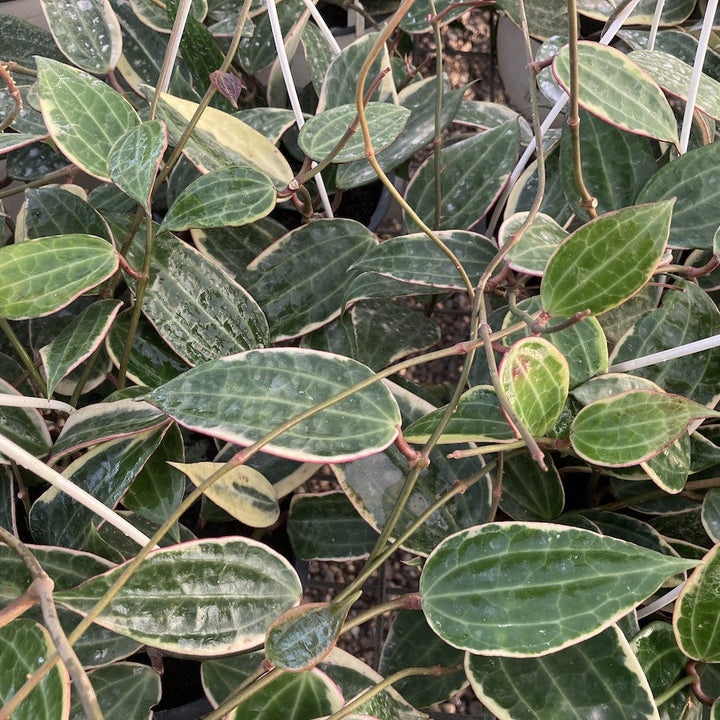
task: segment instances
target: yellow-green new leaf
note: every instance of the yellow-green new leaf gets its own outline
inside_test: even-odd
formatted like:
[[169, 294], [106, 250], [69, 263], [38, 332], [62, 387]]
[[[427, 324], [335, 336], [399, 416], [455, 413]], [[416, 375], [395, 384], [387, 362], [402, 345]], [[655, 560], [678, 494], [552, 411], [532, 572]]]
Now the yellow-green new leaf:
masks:
[[564, 355], [553, 345], [543, 338], [531, 337], [516, 341], [504, 356], [499, 369], [500, 382], [512, 408], [532, 435], [543, 435], [553, 426], [562, 411], [569, 390], [569, 367]]
[[110, 277], [118, 269], [118, 257], [116, 251], [106, 240], [90, 235], [70, 234], [41, 238], [0, 248], [0, 275], [3, 279], [0, 289], [0, 317], [16, 320], [39, 317], [53, 313], [65, 306], [81, 294]]
[[[264, 528], [273, 525], [278, 519], [280, 512], [277, 497], [272, 485], [261, 473], [246, 465], [240, 465], [232, 468], [215, 481], [204, 491], [204, 495], [239, 521], [251, 527]], [[215, 472], [224, 467], [223, 463], [204, 462], [190, 463], [171, 462], [170, 464], [184, 473], [197, 487]]]

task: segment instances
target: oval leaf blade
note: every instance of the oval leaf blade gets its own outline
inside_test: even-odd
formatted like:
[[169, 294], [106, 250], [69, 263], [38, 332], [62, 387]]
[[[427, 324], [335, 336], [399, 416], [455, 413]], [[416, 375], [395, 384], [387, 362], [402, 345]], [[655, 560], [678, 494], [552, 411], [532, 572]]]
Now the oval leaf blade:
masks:
[[691, 575], [675, 605], [673, 622], [676, 639], [681, 650], [690, 657], [704, 662], [713, 663], [720, 662], [720, 630], [717, 623], [718, 613], [717, 605], [718, 601], [717, 588], [720, 581], [720, 545], [716, 545], [703, 559], [702, 565]]
[[268, 630], [265, 643], [265, 651], [268, 661], [276, 667], [294, 672], [306, 670], [323, 660], [334, 646], [351, 605], [358, 599], [361, 593], [356, 593], [342, 603], [310, 603], [289, 610], [274, 622]]
[[110, 175], [114, 183], [128, 195], [139, 203], [150, 214], [150, 195], [157, 170], [163, 154], [167, 147], [167, 132], [163, 123], [154, 119], [131, 129], [120, 137], [114, 144], [108, 156], [108, 164]]
[[[593, 42], [578, 42], [579, 103], [583, 108], [607, 122], [627, 131], [670, 142], [679, 146], [675, 117], [662, 91], [653, 80], [624, 54], [616, 49]], [[570, 85], [570, 73], [569, 50], [567, 45], [560, 50], [553, 63], [554, 76], [567, 92]]]
[[203, 175], [188, 186], [173, 203], [160, 228], [177, 231], [193, 228], [236, 226], [248, 224], [267, 216], [275, 206], [276, 194], [273, 182], [266, 174], [247, 166], [225, 168]]
[[510, 657], [534, 657], [551, 653], [598, 634], [655, 591], [666, 578], [694, 566], [697, 562], [664, 555], [630, 543], [583, 530], [554, 524], [509, 522], [488, 524], [461, 531], [443, 541], [427, 559], [421, 576], [420, 591], [425, 615], [434, 631], [448, 643], [476, 654]]
[[707, 417], [716, 417], [720, 414], [679, 395], [672, 395], [643, 389], [629, 391], [590, 403], [579, 412], [571, 426], [570, 439], [574, 450], [581, 457], [591, 463], [609, 467], [623, 467], [638, 464], [652, 458], [682, 434], [692, 420]]
[[569, 384], [569, 369], [567, 361], [561, 352], [546, 339], [538, 337], [530, 337], [516, 341], [504, 356], [499, 368], [499, 378], [507, 399], [521, 421], [533, 435], [543, 435], [552, 427], [560, 415], [568, 394]]
[[[0, 676], [0, 703], [5, 704], [24, 684], [28, 677], [38, 669], [55, 648], [49, 632], [39, 624], [29, 620], [20, 618], [0, 628], [0, 667], [4, 668]], [[33, 720], [41, 717], [50, 720], [63, 720], [68, 717], [70, 702], [70, 685], [68, 673], [63, 663], [58, 663], [51, 669], [49, 674], [36, 686], [12, 715], [13, 720]]]
[[110, 277], [118, 269], [118, 256], [113, 247], [106, 241], [92, 235], [70, 234], [37, 239], [0, 248], [0, 274], [4, 279], [0, 289], [0, 317], [17, 320], [48, 315], [65, 306], [81, 294]]
[[[206, 363], [191, 370], [151, 392], [146, 399], [167, 413], [183, 426], [244, 446], [249, 445], [274, 430], [284, 422], [347, 389], [351, 386], [372, 376], [372, 371], [357, 361], [323, 352], [293, 348], [275, 348], [263, 350], [253, 350]], [[397, 404], [385, 386], [375, 383], [292, 427], [264, 447], [265, 452], [297, 460], [315, 462], [343, 462], [378, 452], [394, 442], [400, 418]]]
[[38, 57], [39, 99], [45, 123], [52, 137], [62, 152], [75, 164], [90, 174], [108, 183], [111, 179], [107, 161], [114, 144], [127, 132], [141, 123], [131, 105], [115, 90], [98, 79], [72, 67], [47, 58]]
[[73, 0], [40, 0], [45, 15], [57, 45], [72, 62], [83, 70], [96, 74], [106, 74], [116, 66], [122, 51], [122, 36], [119, 22], [108, 0], [86, 0], [80, 3]]
[[[219, 478], [203, 492], [205, 496], [238, 520], [251, 527], [262, 528], [269, 527], [277, 521], [280, 511], [276, 494], [271, 484], [261, 473], [246, 465], [234, 467]], [[197, 486], [222, 467], [223, 463], [204, 462], [188, 463], [170, 462], [169, 464], [181, 471]]]
[[617, 306], [636, 293], [645, 285], [662, 256], [668, 237], [674, 199], [650, 204], [636, 206], [605, 214], [586, 224], [570, 235], [553, 254], [547, 264], [541, 285], [541, 299], [545, 311], [551, 315], [570, 317], [587, 309], [593, 314], [600, 314]]
[[[331, 108], [309, 119], [299, 133], [298, 142], [303, 151], [314, 160], [321, 161], [336, 147], [356, 121], [357, 109], [354, 103]], [[366, 107], [366, 117], [374, 150], [379, 151], [390, 145], [402, 131], [410, 115], [410, 110], [401, 106], [388, 103], [371, 102]], [[354, 132], [333, 159], [333, 163], [345, 163], [365, 157], [365, 143], [362, 133]]]
[[[98, 624], [152, 646], [179, 653], [208, 656], [238, 652], [262, 644], [267, 628], [277, 616], [299, 602], [301, 591], [300, 581], [292, 567], [282, 556], [259, 542], [240, 537], [193, 541], [154, 551], [143, 563], [96, 620]], [[87, 613], [104, 594], [126, 567], [121, 565], [73, 589], [55, 594], [57, 601], [81, 613]]]
[[[497, 717], [530, 720], [553, 720], [557, 718], [581, 717], [602, 720], [660, 720], [647, 680], [628, 642], [617, 627], [611, 627], [582, 643], [544, 657], [534, 658], [512, 658], [488, 657], [466, 654], [465, 667], [470, 684], [478, 697]], [[564, 678], [562, 684], [556, 687], [554, 692], [548, 692], [547, 679]], [[527, 712], [520, 714], [513, 710], [518, 707], [528, 708]]]

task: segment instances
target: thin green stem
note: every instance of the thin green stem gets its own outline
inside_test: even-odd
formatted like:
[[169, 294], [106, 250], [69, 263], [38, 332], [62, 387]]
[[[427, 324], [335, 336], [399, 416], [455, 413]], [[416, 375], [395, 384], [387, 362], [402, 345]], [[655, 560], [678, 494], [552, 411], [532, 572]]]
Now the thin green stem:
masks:
[[0, 191], [0, 200], [19, 194], [23, 193], [25, 190], [43, 186], [63, 179], [68, 176], [78, 172], [78, 168], [74, 165], [70, 165], [52, 172], [48, 173], [42, 177], [15, 187], [10, 188]]
[[83, 390], [91, 376], [98, 359], [103, 350], [103, 346], [101, 343], [86, 362], [81, 375], [74, 389], [71, 397], [69, 403], [72, 407], [76, 408]]
[[376, 158], [368, 125], [363, 102], [363, 91], [369, 70], [385, 43], [413, 4], [415, 0], [402, 0], [401, 4], [378, 37], [373, 47], [364, 61], [359, 74], [356, 87], [356, 106], [358, 110], [358, 117], [364, 140], [366, 157], [377, 176], [391, 195], [405, 212], [450, 260], [458, 272], [471, 299], [474, 297], [474, 288], [463, 266], [451, 250], [420, 218], [414, 210], [406, 201], [380, 166]]
[[358, 695], [355, 699], [348, 703], [340, 710], [326, 718], [326, 720], [339, 720], [354, 712], [360, 708], [371, 699], [391, 686], [395, 683], [407, 677], [416, 676], [431, 676], [436, 677], [440, 675], [457, 672], [459, 668], [443, 668], [437, 666], [433, 667], [425, 667], [407, 668], [397, 672], [385, 678], [380, 682]]
[[574, 181], [580, 197], [580, 206], [584, 208], [592, 220], [596, 215], [597, 200], [590, 194], [585, 185], [582, 172], [579, 124], [580, 126], [579, 109], [579, 76], [578, 53], [578, 24], [576, 0], [567, 0], [569, 36], [570, 98], [570, 108], [567, 121], [570, 131], [572, 154], [572, 162]]
[[358, 614], [344, 624], [341, 633], [341, 635], [383, 614], [397, 610], [408, 608], [409, 602], [419, 604], [419, 596], [415, 593], [411, 593], [376, 605]]
[[203, 720], [221, 720], [231, 711], [250, 698], [254, 694], [268, 685], [287, 671], [276, 668], [266, 671], [261, 667], [262, 672], [255, 671], [256, 677], [249, 682], [250, 678], [246, 679], [239, 687], [214, 710], [207, 715], [203, 716]]
[[439, 229], [441, 224], [442, 206], [442, 144], [441, 140], [442, 130], [443, 69], [442, 41], [440, 27], [440, 22], [438, 18], [434, 1], [430, 0], [430, 5], [432, 16], [432, 23], [436, 52], [436, 87], [435, 110], [434, 145], [433, 151], [434, 173], [435, 212], [434, 229]]
[[697, 676], [687, 676], [678, 681], [665, 691], [654, 698], [655, 704], [658, 708], [664, 703], [669, 700], [682, 689], [692, 684], [697, 680]]
[[40, 374], [37, 368], [14, 331], [8, 320], [4, 318], [0, 318], [0, 327], [21, 361], [29, 376], [36, 385], [42, 395], [47, 396], [47, 387], [45, 381]]
[[118, 389], [125, 388], [127, 371], [140, 320], [144, 295], [149, 281], [152, 257], [153, 239], [153, 228], [152, 219], [149, 212], [146, 217], [146, 237], [144, 262], [141, 276], [137, 281], [135, 299], [130, 319], [129, 328], [118, 369]]

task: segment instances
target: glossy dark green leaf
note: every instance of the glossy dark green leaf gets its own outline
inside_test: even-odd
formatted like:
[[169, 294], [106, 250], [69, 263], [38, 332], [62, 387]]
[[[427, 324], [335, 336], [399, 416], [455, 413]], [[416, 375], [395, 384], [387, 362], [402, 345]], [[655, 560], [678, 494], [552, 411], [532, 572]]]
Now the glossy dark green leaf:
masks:
[[[583, 41], [578, 44], [579, 86], [579, 103], [586, 110], [623, 130], [679, 145], [675, 117], [661, 90], [653, 80], [619, 50], [594, 42]], [[558, 82], [568, 91], [569, 83], [569, 51], [566, 45], [554, 59], [553, 71]]]
[[[687, 102], [687, 94], [692, 78], [692, 65], [666, 52], [656, 49], [654, 50], [637, 50], [630, 53], [629, 57], [652, 77], [664, 91]], [[697, 109], [715, 119], [720, 119], [720, 83], [703, 73], [700, 77], [695, 101]]]
[[[0, 628], [0, 661], [3, 671], [0, 675], [0, 702], [4, 705], [56, 649], [48, 631], [38, 623], [20, 618]], [[12, 714], [13, 720], [65, 720], [70, 706], [70, 681], [67, 670], [63, 663], [57, 663]]]
[[118, 268], [118, 256], [113, 247], [103, 239], [88, 235], [73, 234], [42, 238], [0, 248], [0, 272], [6, 280], [0, 288], [0, 318], [19, 319], [48, 315], [64, 307], [85, 291], [97, 285], [112, 275]]
[[[414, 667], [433, 667], [449, 668], [460, 666], [463, 661], [463, 653], [443, 642], [430, 628], [421, 612], [409, 610], [400, 610], [395, 617], [384, 645], [379, 665], [379, 671], [385, 677], [404, 669]], [[434, 677], [410, 677], [402, 679], [395, 683], [395, 687], [407, 701], [418, 707], [424, 707], [447, 700], [462, 688], [466, 681], [464, 673], [460, 669], [458, 672]]]
[[[105, 720], [128, 720], [128, 718], [146, 718], [150, 716], [152, 707], [160, 701], [161, 693], [160, 677], [152, 667], [135, 663], [118, 663], [98, 669], [88, 675], [95, 692]], [[77, 695], [74, 695], [69, 720], [85, 720], [86, 716]]]
[[[336, 647], [318, 667], [324, 672], [337, 684], [346, 698], [351, 698], [383, 681], [381, 676], [360, 660]], [[358, 708], [358, 712], [363, 720], [368, 716], [382, 720], [392, 720], [397, 717], [406, 720], [425, 720], [428, 715], [413, 708], [392, 686], [381, 692]]]
[[67, 159], [47, 143], [36, 143], [30, 146], [21, 147], [6, 154], [6, 169], [8, 177], [19, 181], [28, 182], [39, 179], [51, 172], [68, 167], [69, 163]]
[[674, 200], [636, 206], [605, 214], [586, 224], [570, 235], [558, 248], [548, 262], [541, 285], [541, 297], [544, 309], [552, 315], [568, 317], [588, 309], [594, 314], [600, 314], [619, 305], [636, 293], [646, 284], [661, 258], [667, 241]]
[[603, 535], [614, 537], [667, 555], [674, 556], [674, 552], [669, 545], [651, 525], [634, 517], [597, 509], [582, 510], [581, 515], [591, 521]]
[[[566, 10], [561, 0], [552, 0], [548, 3], [536, 4], [530, 4], [526, 11], [528, 25], [530, 33], [534, 38], [543, 39], [555, 34], [560, 27], [564, 29], [567, 19]], [[517, 0], [501, 0], [498, 7], [507, 13], [516, 25], [521, 25]]]
[[40, 0], [45, 15], [56, 43], [65, 55], [79, 68], [98, 75], [105, 74], [114, 69], [122, 51], [122, 38], [120, 25], [108, 0], [88, 0], [88, 2], [78, 3], [71, 0]]
[[[378, 33], [374, 32], [356, 39], [338, 55], [334, 58], [326, 73], [318, 105], [318, 111], [347, 104], [354, 104], [357, 82], [361, 68], [378, 37]], [[391, 74], [387, 74], [382, 80], [368, 100], [375, 101], [397, 103], [397, 95]], [[364, 94], [368, 92], [372, 84], [384, 69], [390, 66], [389, 54], [386, 46], [383, 47], [370, 67], [365, 82]]]
[[[511, 268], [517, 271], [539, 276], [543, 274], [549, 258], [568, 234], [554, 219], [547, 215], [538, 213], [533, 220], [532, 224], [523, 234], [520, 240], [507, 254], [507, 261]], [[513, 234], [517, 232], [526, 219], [528, 213], [524, 211], [511, 215], [502, 225], [499, 232], [499, 242], [502, 247], [506, 244]]]
[[[336, 146], [356, 120], [357, 109], [354, 103], [333, 107], [310, 118], [300, 131], [298, 139], [299, 145], [308, 156], [317, 161], [323, 160]], [[399, 135], [410, 115], [410, 111], [398, 105], [373, 102], [366, 106], [366, 118], [373, 147], [378, 152], [390, 145]], [[333, 158], [334, 163], [345, 163], [365, 157], [365, 143], [363, 135], [358, 129], [347, 141], [343, 148]]]
[[55, 45], [52, 36], [47, 30], [18, 17], [8, 14], [1, 14], [0, 19], [0, 54], [6, 61], [14, 61], [23, 66], [35, 69], [34, 55], [40, 55], [62, 61], [64, 57]]
[[[141, 434], [104, 443], [86, 453], [68, 466], [64, 473], [75, 485], [88, 492], [109, 507], [113, 508], [132, 481], [139, 472], [162, 438], [162, 430], [152, 430]], [[52, 486], [42, 494], [32, 505], [30, 513], [30, 526], [34, 539], [39, 543], [82, 549], [92, 532], [93, 526], [100, 522], [97, 516], [78, 502]]]
[[591, 717], [600, 720], [659, 720], [648, 683], [630, 645], [617, 627], [609, 627], [601, 633], [580, 643], [546, 656], [533, 658], [489, 657], [466, 654], [465, 666], [472, 688], [483, 703], [499, 718], [517, 720], [552, 720], [563, 717]]
[[[269, 547], [247, 538], [225, 536], [224, 538], [193, 541], [154, 551], [143, 563], [97, 619], [98, 624], [153, 646], [185, 654], [211, 656], [249, 649], [262, 643], [266, 629], [276, 616], [298, 603], [301, 591], [299, 579], [289, 563]], [[88, 612], [124, 570], [122, 565], [92, 579], [75, 589], [56, 594], [56, 601], [80, 612]], [[152, 595], [147, 592], [148, 586], [154, 588]]]
[[[171, 463], [184, 461], [184, 450], [182, 434], [176, 425], [171, 425], [159, 445], [123, 496], [122, 501], [123, 506], [154, 523], [159, 527], [181, 503], [186, 489], [185, 477], [181, 471], [174, 467]], [[182, 537], [176, 522], [167, 535], [178, 543]]]
[[115, 90], [100, 80], [72, 67], [40, 56], [37, 60], [39, 79], [39, 97], [44, 119], [52, 137], [60, 149], [71, 161], [90, 174], [102, 180], [111, 181], [107, 160], [113, 145], [124, 134], [141, 123], [131, 105]]
[[720, 581], [720, 545], [715, 545], [711, 551], [704, 557], [701, 565], [691, 574], [674, 606], [673, 623], [676, 639], [681, 650], [689, 657], [709, 663], [717, 663], [720, 659], [720, 634], [717, 621], [718, 613], [718, 601], [717, 588]]
[[565, 495], [561, 480], [551, 456], [546, 453], [544, 460], [549, 470], [543, 471], [536, 461], [527, 455], [513, 456], [505, 460], [500, 503], [502, 510], [514, 520], [527, 521], [552, 521], [562, 513], [564, 507]]
[[357, 512], [343, 492], [328, 492], [326, 493], [304, 493], [293, 496], [289, 512], [287, 527], [294, 554], [304, 560], [317, 559], [337, 561], [356, 559], [367, 556], [375, 545], [378, 535]]
[[[151, 392], [146, 398], [186, 427], [241, 445], [248, 445], [261, 438], [284, 422], [345, 390], [356, 383], [368, 379], [373, 374], [368, 368], [350, 359], [314, 351], [291, 348], [276, 348], [246, 352], [203, 364]], [[375, 383], [296, 425], [265, 446], [265, 452], [304, 461], [329, 461], [342, 462], [382, 450], [395, 440], [400, 419], [396, 403], [384, 385]]]
[[91, 404], [84, 407], [69, 416], [53, 448], [53, 454], [55, 458], [72, 451], [77, 451], [89, 445], [103, 441], [111, 440], [144, 432], [158, 427], [168, 421], [166, 417], [151, 405], [131, 399], [123, 399], [115, 401]]
[[[237, 465], [223, 475], [204, 491], [205, 496], [233, 517], [248, 526], [262, 528], [269, 527], [277, 521], [280, 514], [277, 496], [270, 482], [258, 471], [244, 465]], [[185, 474], [196, 487], [205, 480], [222, 467], [224, 463], [198, 462], [196, 463], [170, 463], [176, 468]]]
[[[152, 325], [142, 316], [135, 337], [128, 367], [128, 378], [139, 385], [154, 387], [170, 380], [186, 370], [188, 366], [162, 339]], [[106, 338], [106, 348], [115, 365], [119, 366], [130, 324], [130, 317], [132, 310], [126, 310], [118, 316]]]
[[24, 133], [18, 133], [6, 134], [4, 133], [0, 135], [0, 154], [23, 147], [27, 146], [44, 139], [43, 135], [30, 134]]
[[238, 707], [229, 716], [230, 720], [273, 720], [281, 717], [288, 720], [311, 720], [318, 717], [327, 716], [339, 710], [343, 704], [343, 698], [335, 684], [323, 672], [313, 669], [308, 671], [294, 674], [286, 673], [255, 693]]
[[77, 233], [91, 235], [112, 241], [112, 233], [102, 215], [79, 195], [78, 190], [85, 196], [85, 191], [74, 185], [65, 185], [60, 187], [31, 189], [26, 191], [22, 215], [24, 222], [26, 237], [30, 239]]
[[278, 143], [286, 131], [295, 124], [295, 118], [292, 110], [290, 109], [275, 107], [258, 107], [254, 108], [249, 108], [235, 113], [235, 116], [276, 144]]
[[190, 230], [194, 243], [201, 252], [223, 268], [229, 275], [242, 284], [241, 278], [250, 262], [275, 241], [287, 232], [286, 228], [274, 219], [267, 217], [248, 225], [236, 227], [196, 229]]
[[[608, 372], [608, 362], [607, 341], [597, 318], [589, 317], [564, 329], [547, 334], [545, 338], [561, 352], [567, 361], [569, 369], [569, 385], [571, 389], [599, 374]], [[536, 296], [519, 302], [518, 308], [532, 315], [541, 309], [540, 299]], [[504, 344], [511, 345], [517, 338], [529, 335], [529, 328], [503, 339]], [[511, 313], [507, 313], [502, 328], [507, 328], [518, 319]], [[550, 319], [547, 323], [547, 327], [551, 328], [563, 321], [558, 319]]]
[[47, 378], [48, 394], [51, 395], [60, 379], [66, 375], [90, 356], [103, 341], [122, 304], [120, 301], [107, 299], [95, 302], [90, 305], [69, 325], [48, 344], [39, 350]]
[[515, 342], [504, 355], [498, 370], [500, 382], [510, 405], [531, 434], [536, 435], [543, 435], [553, 426], [559, 417], [567, 398], [569, 385], [569, 369], [567, 361], [564, 356], [553, 344], [541, 337], [528, 337]]
[[[223, 270], [187, 244], [166, 232], [161, 232], [154, 239], [150, 281], [147, 286], [143, 302], [143, 311], [165, 341], [183, 358], [193, 365], [243, 350], [266, 345], [268, 341], [267, 321], [261, 309], [248, 292], [226, 275]], [[140, 248], [136, 245], [129, 255], [141, 267]]]
[[666, 622], [657, 621], [647, 625], [637, 634], [633, 637], [630, 644], [642, 668], [652, 692], [656, 697], [664, 692], [675, 682], [680, 678], [685, 666], [687, 659], [677, 645], [673, 632], [672, 626]]
[[190, 228], [219, 227], [249, 224], [267, 215], [274, 208], [276, 201], [276, 193], [273, 182], [267, 175], [251, 167], [228, 167], [204, 174], [188, 186], [173, 203], [163, 221], [161, 228], [178, 231]]
[[441, 332], [436, 322], [422, 314], [391, 300], [370, 300], [354, 304], [350, 311], [350, 318], [357, 346], [357, 353], [352, 356], [373, 369], [378, 370], [412, 353], [427, 349], [439, 341]]
[[343, 308], [343, 299], [349, 268], [377, 243], [369, 230], [356, 221], [343, 219], [325, 219], [301, 226], [285, 235], [259, 255], [249, 266], [242, 280], [244, 287], [256, 299], [268, 318], [271, 337], [274, 341], [296, 337], [323, 325], [340, 315]]
[[718, 223], [712, 216], [712, 208], [716, 207], [720, 194], [718, 178], [720, 158], [720, 148], [717, 143], [711, 143], [705, 146], [694, 149], [677, 158], [660, 169], [650, 180], [637, 197], [637, 203], [650, 202], [673, 197], [677, 198], [677, 209], [674, 213], [670, 229], [669, 243], [675, 247], [711, 249]]
[[[638, 193], [655, 172], [655, 161], [650, 142], [643, 136], [626, 132], [588, 112], [580, 111], [580, 152], [583, 180], [588, 191], [597, 201], [596, 213], [601, 214], [632, 205]], [[580, 196], [574, 181], [572, 143], [569, 125], [564, 125], [560, 153], [561, 171], [565, 194], [578, 217], [588, 220], [589, 216], [580, 204]]]
[[448, 643], [476, 654], [521, 657], [548, 655], [598, 634], [655, 591], [667, 577], [693, 566], [693, 562], [660, 554], [632, 544], [587, 531], [558, 525], [511, 522], [488, 524], [464, 530], [449, 537], [438, 546], [425, 563], [420, 582], [423, 610], [432, 628]]
[[[439, 229], [468, 228], [485, 215], [503, 188], [516, 161], [519, 148], [519, 135], [517, 123], [511, 122], [458, 142], [442, 150], [441, 192], [442, 196]], [[431, 155], [421, 166], [413, 177], [405, 193], [405, 198], [421, 219], [429, 226], [435, 226], [434, 160]], [[406, 215], [405, 219], [409, 230], [418, 231], [416, 224]]]
[[[353, 265], [352, 269], [376, 273], [400, 281], [440, 289], [467, 290], [457, 268], [449, 256], [424, 233], [417, 233], [392, 238], [371, 248], [362, 258]], [[454, 255], [461, 264], [473, 284], [478, 280], [498, 251], [488, 238], [476, 233], [460, 230], [446, 230], [437, 232], [438, 237]]]
[[[515, 435], [504, 414], [493, 388], [489, 386], [479, 385], [468, 390], [461, 396], [456, 409], [438, 442], [441, 444], [467, 442], [499, 442], [515, 440]], [[444, 408], [431, 412], [404, 429], [403, 435], [406, 440], [413, 443], [423, 443], [427, 441], [444, 413]]]
[[691, 457], [690, 444], [690, 437], [682, 434], [677, 440], [666, 447], [659, 453], [641, 464], [642, 468], [657, 486], [669, 493], [676, 494], [684, 490], [690, 470]]
[[121, 136], [114, 144], [108, 156], [108, 166], [111, 180], [128, 195], [134, 199], [149, 213], [150, 209], [150, 194], [160, 162], [167, 146], [167, 132], [164, 124], [153, 119], [133, 128]]
[[[343, 489], [361, 516], [376, 530], [385, 525], [404, 480], [410, 470], [408, 461], [394, 448], [333, 469]], [[487, 521], [489, 506], [489, 493], [488, 480], [485, 476], [464, 494], [456, 496], [448, 503], [434, 513], [403, 545], [409, 550], [424, 555], [429, 553], [447, 535], [464, 527]], [[436, 451], [431, 454], [431, 465], [421, 473], [411, 496], [400, 517], [397, 533], [406, 528], [438, 498], [450, 490], [457, 481], [480, 471], [482, 466], [476, 458], [448, 461], [444, 453]]]
[[[208, 172], [231, 166], [249, 165], [265, 173], [283, 186], [291, 180], [294, 174], [286, 160], [272, 142], [237, 118], [210, 106], [205, 109], [183, 151], [187, 158], [203, 172]], [[179, 139], [198, 107], [196, 103], [163, 93], [158, 106], [158, 117], [166, 122], [169, 134], [175, 141]]]
[[638, 464], [651, 458], [676, 439], [684, 432], [692, 420], [717, 415], [714, 411], [678, 395], [671, 395], [648, 390], [631, 390], [606, 399], [598, 400], [585, 406], [578, 414], [572, 424], [570, 437], [573, 448], [578, 455], [589, 462], [610, 467], [621, 467]]
[[[401, 134], [389, 147], [378, 153], [376, 158], [381, 168], [387, 172], [402, 164], [421, 148], [425, 147], [433, 138], [435, 130], [435, 99], [437, 88], [436, 78], [430, 78], [411, 85], [399, 94], [398, 98], [400, 105], [409, 109], [411, 114]], [[360, 160], [343, 166], [337, 169], [336, 180], [338, 187], [346, 189], [356, 187], [375, 180], [377, 174], [367, 160]], [[464, 89], [460, 88], [443, 94], [440, 126], [444, 129], [449, 125], [460, 106]]]
[[265, 642], [265, 652], [267, 660], [276, 667], [293, 672], [303, 671], [315, 666], [328, 655], [334, 646], [351, 605], [358, 599], [360, 593], [356, 593], [342, 603], [310, 603], [288, 610], [271, 624], [267, 632]]
[[[252, 37], [242, 37], [237, 53], [237, 57], [241, 65], [246, 72], [255, 73], [270, 65], [276, 58], [277, 52], [273, 39], [271, 27], [267, 12], [256, 15], [253, 20], [254, 26]], [[284, 36], [290, 31], [306, 8], [300, 0], [293, 0], [285, 5], [278, 3], [277, 10], [280, 28]]]

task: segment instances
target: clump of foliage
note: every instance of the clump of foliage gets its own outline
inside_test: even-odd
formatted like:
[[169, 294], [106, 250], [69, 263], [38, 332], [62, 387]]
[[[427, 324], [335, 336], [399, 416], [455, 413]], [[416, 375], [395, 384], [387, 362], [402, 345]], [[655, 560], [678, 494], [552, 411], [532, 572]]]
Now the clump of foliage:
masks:
[[[145, 648], [155, 660], [165, 652], [200, 659], [210, 718], [417, 718], [467, 685], [498, 718], [713, 718], [719, 716], [720, 444], [715, 406], [720, 380], [717, 244], [720, 168], [715, 122], [720, 118], [720, 57], [711, 46], [715, 4], [626, 2], [617, 12], [594, 0], [496, 3], [521, 27], [528, 50], [532, 127], [508, 106], [468, 101], [443, 78], [440, 26], [461, 17], [474, 4], [405, 0], [380, 28], [340, 50], [313, 5], [296, 0], [259, 4], [229, 0], [41, 0], [53, 34], [0, 15], [0, 73], [4, 82], [0, 147], [12, 185], [0, 191], [0, 200], [23, 199], [18, 213], [5, 213], [5, 241], [0, 250], [0, 535], [1, 541], [0, 718], [149, 717], [161, 693], [152, 667], [125, 660]], [[329, 602], [301, 604], [303, 588], [294, 566], [272, 543], [282, 524], [297, 558], [324, 561], [366, 558], [356, 578]], [[360, 221], [333, 216], [335, 201], [379, 179], [400, 204], [407, 233], [382, 242]], [[369, 574], [402, 547], [422, 566], [419, 590], [347, 619]], [[395, 617], [376, 671], [334, 645], [343, 632], [390, 611]], [[400, 52], [418, 33], [434, 33], [439, 50], [435, 77], [421, 79]], [[470, 309], [462, 342], [443, 337], [433, 309], [451, 295], [464, 296]], [[401, 373], [426, 362], [463, 360], [459, 381], [429, 390]], [[296, 493], [324, 463], [332, 469], [340, 491]], [[298, 93], [285, 57], [298, 51], [306, 61], [310, 82]], [[386, 173], [406, 174], [410, 159], [426, 148], [426, 158], [399, 193]], [[73, 182], [80, 171], [96, 180], [89, 192]], [[539, 108], [546, 100], [556, 104], [542, 127]], [[593, 29], [579, 41], [578, 18]], [[530, 37], [542, 42], [533, 63]]]

